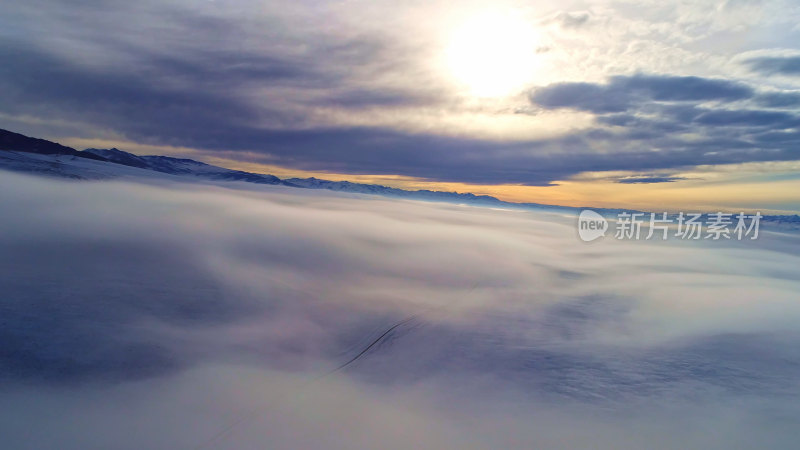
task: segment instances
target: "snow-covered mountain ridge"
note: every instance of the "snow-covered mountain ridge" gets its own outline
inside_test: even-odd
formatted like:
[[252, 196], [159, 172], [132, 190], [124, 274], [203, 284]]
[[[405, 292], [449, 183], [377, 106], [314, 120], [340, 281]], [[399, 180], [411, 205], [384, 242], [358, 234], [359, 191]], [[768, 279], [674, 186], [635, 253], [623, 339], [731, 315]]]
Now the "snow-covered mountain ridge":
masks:
[[[233, 181], [311, 189], [322, 189], [334, 191], [438, 202], [443, 202], [488, 207], [514, 209], [544, 209], [572, 214], [584, 208], [532, 203], [517, 203], [503, 201], [489, 195], [425, 190], [407, 190], [380, 185], [326, 180], [315, 178], [295, 178], [281, 179], [273, 175], [254, 173], [224, 168], [189, 159], [152, 155], [138, 155], [114, 148], [110, 149], [91, 148], [81, 151], [41, 139], [32, 138], [0, 129], [0, 169], [10, 170], [77, 179], [95, 179], [114, 178], [120, 175], [118, 166], [127, 166], [137, 169], [172, 175], [216, 181]], [[767, 215], [762, 220], [780, 225], [783, 229], [800, 229], [800, 215]], [[622, 210], [615, 209], [591, 208], [607, 217], [612, 218]]]

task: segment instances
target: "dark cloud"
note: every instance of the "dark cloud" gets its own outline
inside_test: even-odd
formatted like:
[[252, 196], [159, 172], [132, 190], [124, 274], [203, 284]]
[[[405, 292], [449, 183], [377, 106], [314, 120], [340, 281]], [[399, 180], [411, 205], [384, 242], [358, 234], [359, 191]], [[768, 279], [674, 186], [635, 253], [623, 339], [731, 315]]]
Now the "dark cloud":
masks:
[[[153, 139], [169, 142], [171, 137], [167, 130], [171, 128], [178, 134], [191, 134], [202, 131], [221, 130], [238, 120], [250, 123], [261, 114], [256, 108], [233, 96], [207, 90], [190, 82], [168, 87], [158, 81], [162, 79], [133, 71], [106, 71], [90, 70], [73, 63], [61, 60], [32, 47], [1, 45], [0, 52], [2, 59], [15, 61], [14, 65], [0, 69], [0, 85], [6, 93], [4, 108], [8, 113], [53, 117], [80, 118], [87, 122], [102, 126], [109, 126], [131, 137], [147, 134]], [[159, 76], [166, 77], [179, 65], [174, 64]], [[185, 72], [186, 78], [197, 76], [195, 67]]]
[[800, 93], [796, 92], [778, 92], [774, 93], [767, 93], [758, 95], [755, 99], [756, 103], [762, 106], [773, 108], [800, 108]]
[[669, 176], [642, 176], [640, 177], [631, 177], [621, 178], [617, 180], [618, 183], [627, 184], [641, 184], [662, 183], [666, 183], [673, 182], [686, 179], [685, 177]]
[[531, 103], [549, 109], [568, 108], [601, 114], [605, 113], [622, 112], [649, 102], [657, 101], [664, 102], [685, 102], [716, 101], [727, 102], [746, 99], [755, 94], [751, 87], [733, 81], [695, 77], [649, 75], [613, 76], [607, 84], [581, 83], [559, 83], [536, 89], [530, 95]]
[[431, 103], [432, 98], [435, 98], [436, 94], [432, 92], [425, 96], [412, 94], [401, 92], [385, 90], [351, 89], [329, 95], [323, 100], [325, 104], [350, 109], [359, 109], [368, 107], [419, 106]]
[[705, 101], [712, 100], [725, 102], [745, 99], [753, 96], [753, 89], [738, 82], [720, 79], [713, 79], [690, 76], [644, 75], [636, 75], [628, 77], [623, 76], [613, 77], [610, 82], [611, 85], [643, 96], [648, 99], [658, 101]]
[[[797, 146], [785, 145], [795, 141], [794, 133], [778, 130], [790, 130], [798, 126], [800, 119], [795, 112], [764, 109], [735, 109], [731, 106], [751, 101], [761, 106], [792, 108], [798, 100], [796, 92], [784, 92], [758, 94], [746, 85], [726, 80], [667, 76], [637, 75], [612, 77], [607, 83], [560, 83], [536, 89], [530, 95], [531, 102], [536, 106], [548, 109], [566, 108], [594, 113], [597, 124], [610, 127], [608, 131], [590, 130], [583, 133], [583, 139], [574, 135], [572, 140], [588, 147], [594, 143], [605, 142], [615, 146], [617, 150], [613, 156], [619, 166], [631, 170], [686, 167], [699, 164], [712, 164], [772, 160], [791, 160], [799, 157]], [[576, 162], [577, 165], [594, 165], [600, 170], [613, 170], [600, 158], [588, 151], [585, 160]], [[714, 109], [700, 106], [709, 101], [729, 104], [726, 108]], [[694, 134], [703, 138], [694, 140], [684, 140], [680, 134]], [[673, 181], [656, 177], [653, 181]]]
[[796, 131], [769, 131], [753, 135], [753, 140], [761, 144], [772, 145], [786, 145], [795, 146], [800, 145], [800, 132]]
[[752, 71], [763, 74], [772, 75], [800, 76], [800, 56], [787, 56], [785, 57], [759, 57], [747, 59], [745, 63]]
[[796, 122], [797, 117], [789, 113], [757, 110], [717, 110], [702, 113], [695, 118], [696, 122], [704, 125], [721, 126], [772, 126], [779, 129], [793, 126], [792, 122]]
[[606, 86], [589, 83], [560, 83], [537, 89], [531, 93], [530, 99], [533, 103], [539, 106], [550, 109], [569, 108], [597, 113], [623, 112], [630, 108], [632, 100], [628, 93], [613, 86]]
[[[636, 138], [636, 136], [658, 137], [663, 136], [667, 133], [676, 133], [688, 131], [691, 126], [691, 121], [698, 113], [694, 108], [690, 111], [678, 112], [663, 108], [656, 117], [648, 117], [625, 113], [603, 115], [596, 117], [596, 122], [600, 124], [624, 128], [626, 133], [629, 138]], [[679, 118], [686, 113], [685, 121]], [[669, 117], [675, 115], [679, 117]]]

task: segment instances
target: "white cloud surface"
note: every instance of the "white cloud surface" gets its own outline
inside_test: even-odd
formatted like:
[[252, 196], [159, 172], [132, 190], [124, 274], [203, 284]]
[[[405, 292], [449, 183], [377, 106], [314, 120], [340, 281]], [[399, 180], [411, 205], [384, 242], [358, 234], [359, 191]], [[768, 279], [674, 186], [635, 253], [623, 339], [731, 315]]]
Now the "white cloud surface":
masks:
[[[796, 324], [800, 318], [797, 236], [765, 233], [760, 241], [741, 243], [579, 242], [572, 218], [539, 212], [514, 212], [270, 187], [224, 187], [185, 183], [149, 185], [130, 181], [68, 182], [3, 173], [0, 179], [2, 326], [0, 433], [7, 448], [192, 448], [205, 442], [211, 448], [681, 448], [789, 447], [793, 432], [800, 359]], [[319, 379], [321, 375], [346, 362], [393, 325], [414, 316], [347, 368]], [[242, 420], [217, 440], [208, 441], [236, 420]]]

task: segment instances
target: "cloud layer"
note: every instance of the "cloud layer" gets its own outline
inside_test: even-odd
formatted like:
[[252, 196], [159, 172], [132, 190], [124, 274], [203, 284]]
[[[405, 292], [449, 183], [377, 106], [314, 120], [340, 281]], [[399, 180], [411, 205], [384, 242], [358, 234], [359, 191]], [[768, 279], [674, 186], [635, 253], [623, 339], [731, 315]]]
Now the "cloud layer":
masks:
[[[41, 447], [192, 448], [237, 422], [230, 432], [210, 443], [219, 448], [304, 448], [445, 447], [481, 448], [580, 447], [589, 442], [607, 448], [725, 448], [745, 442], [784, 447], [791, 438], [800, 363], [797, 332], [798, 244], [796, 236], [765, 233], [757, 242], [579, 242], [572, 217], [533, 212], [503, 211], [278, 188], [161, 183], [158, 187], [129, 182], [65, 182], [4, 173], [0, 181], [0, 211], [5, 219], [0, 237], [2, 306], [0, 369], [3, 397], [0, 426], [9, 448]], [[346, 369], [318, 379], [355, 355], [389, 327], [412, 317]]]

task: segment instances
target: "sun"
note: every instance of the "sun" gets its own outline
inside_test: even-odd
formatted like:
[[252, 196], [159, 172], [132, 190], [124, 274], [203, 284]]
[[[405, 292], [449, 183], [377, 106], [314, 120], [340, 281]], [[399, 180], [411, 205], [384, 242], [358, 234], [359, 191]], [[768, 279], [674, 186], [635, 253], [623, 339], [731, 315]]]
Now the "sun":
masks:
[[534, 74], [536, 63], [537, 34], [532, 26], [524, 21], [520, 16], [512, 13], [485, 13], [476, 16], [460, 25], [450, 34], [444, 57], [446, 67], [460, 88], [465, 89], [472, 95], [480, 97], [499, 97], [512, 94], [522, 89]]

